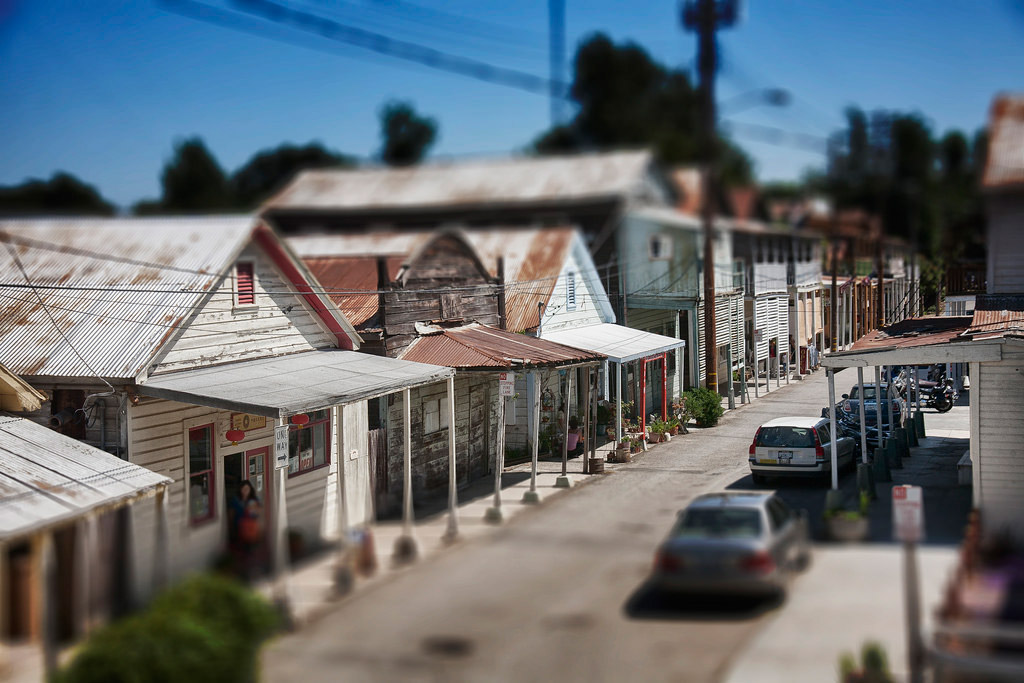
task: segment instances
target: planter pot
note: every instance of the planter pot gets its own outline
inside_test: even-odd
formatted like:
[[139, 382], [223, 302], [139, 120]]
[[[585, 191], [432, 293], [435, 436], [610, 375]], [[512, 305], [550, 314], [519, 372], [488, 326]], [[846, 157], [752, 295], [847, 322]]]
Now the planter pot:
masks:
[[590, 474], [600, 474], [604, 473], [604, 469], [605, 461], [603, 458], [590, 458], [588, 462]]
[[614, 462], [619, 463], [627, 463], [631, 461], [630, 454], [630, 450], [628, 446], [624, 447], [619, 446], [614, 452]]
[[840, 515], [825, 518], [826, 526], [829, 537], [834, 540], [842, 542], [859, 542], [867, 539], [869, 528], [869, 521], [867, 517], [850, 518]]
[[679, 430], [679, 427], [673, 427], [669, 429], [669, 434], [673, 436], [677, 435]]

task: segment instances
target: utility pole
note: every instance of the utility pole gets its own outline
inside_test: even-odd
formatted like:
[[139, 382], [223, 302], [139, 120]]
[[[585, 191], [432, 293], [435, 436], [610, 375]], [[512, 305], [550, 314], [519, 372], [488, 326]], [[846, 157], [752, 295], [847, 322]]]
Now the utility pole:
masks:
[[706, 383], [708, 389], [718, 392], [715, 297], [714, 220], [715, 206], [714, 167], [716, 140], [716, 119], [714, 81], [717, 63], [715, 34], [718, 27], [728, 27], [735, 23], [738, 14], [736, 0], [687, 0], [683, 6], [682, 14], [683, 24], [686, 29], [698, 33], [698, 60], [701, 124], [705, 144], [702, 214], [704, 242], [703, 263]]

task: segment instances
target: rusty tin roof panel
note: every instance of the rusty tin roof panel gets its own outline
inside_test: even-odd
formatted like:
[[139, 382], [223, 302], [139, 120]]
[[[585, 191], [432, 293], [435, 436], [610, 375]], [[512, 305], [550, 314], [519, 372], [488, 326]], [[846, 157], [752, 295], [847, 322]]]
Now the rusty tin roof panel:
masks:
[[413, 342], [401, 355], [402, 359], [462, 369], [510, 368], [556, 366], [601, 361], [605, 359], [603, 355], [566, 346], [546, 340], [513, 333], [482, 325], [474, 324], [422, 336]]
[[616, 152], [550, 157], [514, 157], [436, 162], [405, 168], [373, 168], [349, 170], [307, 170], [263, 206], [266, 211], [312, 210], [356, 211], [421, 207], [470, 206], [513, 203], [540, 203], [626, 196], [641, 192], [653, 157], [646, 151], [622, 151]]
[[926, 316], [928, 317], [913, 318], [873, 331], [853, 344], [851, 351], [859, 351], [892, 348], [907, 348], [953, 342], [967, 330], [971, 323], [970, 316]]
[[74, 518], [98, 507], [117, 504], [154, 488], [171, 483], [171, 479], [22, 418], [0, 415], [0, 541], [7, 541]]
[[976, 297], [974, 315], [967, 333], [974, 336], [983, 335], [991, 335], [995, 336], [1003, 334], [1024, 332], [1024, 296], [1018, 295], [980, 295]]
[[[330, 298], [342, 311], [351, 324], [358, 329], [373, 323], [379, 310], [378, 289], [377, 258], [373, 256], [330, 256], [332, 257], [307, 258], [303, 260]], [[401, 267], [405, 256], [387, 256], [388, 277], [394, 279]]]
[[[144, 369], [154, 353], [208, 291], [216, 286], [254, 229], [253, 216], [126, 219], [78, 218], [0, 221], [0, 339], [0, 362], [18, 375], [83, 377], [98, 374], [106, 378], [133, 379]], [[9, 250], [13, 249], [36, 291], [30, 288]]]
[[997, 97], [993, 102], [990, 113], [989, 136], [989, 145], [982, 183], [985, 188], [992, 189], [1024, 185], [1024, 94], [1011, 95], [1004, 94]]

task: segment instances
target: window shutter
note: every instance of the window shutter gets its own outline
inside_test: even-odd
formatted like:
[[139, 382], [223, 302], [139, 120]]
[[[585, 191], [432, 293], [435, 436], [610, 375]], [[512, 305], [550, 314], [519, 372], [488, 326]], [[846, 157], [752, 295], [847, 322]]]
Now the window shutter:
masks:
[[255, 296], [253, 266], [252, 262], [240, 262], [236, 264], [236, 297], [238, 305], [251, 305], [255, 304]]
[[571, 271], [566, 273], [566, 306], [567, 310], [575, 310], [577, 306], [576, 299], [576, 290], [575, 273]]

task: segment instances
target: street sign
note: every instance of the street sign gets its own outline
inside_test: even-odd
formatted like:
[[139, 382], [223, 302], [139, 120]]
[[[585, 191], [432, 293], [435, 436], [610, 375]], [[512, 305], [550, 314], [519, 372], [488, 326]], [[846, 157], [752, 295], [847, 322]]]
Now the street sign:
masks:
[[280, 425], [275, 427], [274, 433], [275, 437], [275, 469], [282, 469], [288, 467], [289, 461], [289, 425]]
[[503, 372], [498, 373], [499, 383], [499, 395], [505, 397], [509, 397], [514, 395], [515, 379], [515, 374], [510, 372]]
[[924, 530], [924, 522], [922, 488], [918, 486], [893, 486], [892, 491], [893, 513], [893, 533], [896, 540], [913, 543], [923, 540]]
[[754, 330], [754, 337], [755, 343], [761, 343], [763, 340], [763, 331], [760, 327]]

